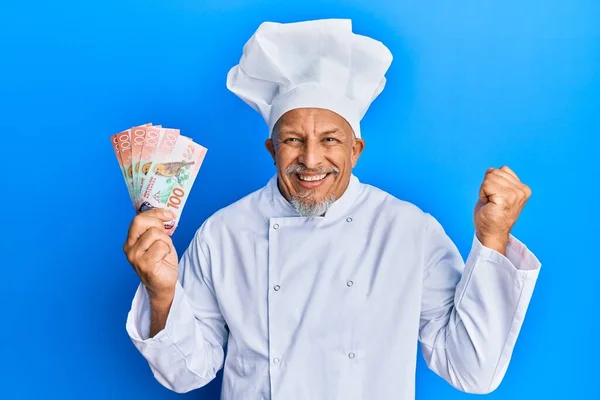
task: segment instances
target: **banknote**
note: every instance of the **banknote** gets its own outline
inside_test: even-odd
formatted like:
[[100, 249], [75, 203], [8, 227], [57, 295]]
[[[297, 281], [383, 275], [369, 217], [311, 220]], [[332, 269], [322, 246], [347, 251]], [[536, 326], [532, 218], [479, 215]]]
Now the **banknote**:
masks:
[[129, 130], [121, 132], [117, 134], [117, 145], [119, 148], [119, 153], [121, 160], [126, 181], [130, 196], [133, 194], [133, 185], [131, 165], [131, 142], [130, 137]]
[[165, 160], [174, 148], [180, 134], [178, 129], [150, 127], [145, 127], [146, 132], [143, 146], [140, 158], [139, 167], [137, 173], [137, 182], [134, 181], [136, 187], [133, 198], [134, 204], [138, 204], [140, 198], [141, 190], [144, 184], [152, 163], [155, 160]]
[[147, 123], [121, 132], [115, 135], [116, 137], [116, 145], [118, 149], [122, 168], [124, 172], [126, 181], [130, 196], [133, 196], [134, 190], [133, 179], [132, 156], [132, 140], [131, 131], [137, 128], [142, 128], [147, 126], [151, 126], [151, 123]]
[[134, 198], [138, 187], [139, 179], [138, 172], [140, 159], [146, 133], [146, 129], [152, 129], [152, 127], [138, 126], [139, 127], [134, 127], [130, 130], [131, 148], [132, 179], [133, 185], [133, 192]]
[[205, 147], [193, 142], [190, 138], [180, 135], [168, 157], [164, 158], [155, 158], [150, 165], [140, 197], [135, 205], [138, 213], [154, 208], [167, 208], [177, 216], [174, 220], [165, 223], [166, 230], [169, 235], [173, 233], [179, 222], [181, 214], [199, 170], [207, 151]]
[[127, 131], [125, 131], [118, 134], [113, 134], [110, 138], [120, 170], [121, 170], [124, 181], [127, 186], [128, 191], [130, 196], [132, 196], [132, 192], [130, 190], [126, 174], [126, 170], [124, 167], [121, 155], [120, 154], [120, 149], [118, 135], [123, 133]]
[[207, 149], [186, 136], [180, 135], [180, 130], [147, 123], [143, 125], [133, 127], [109, 137], [123, 177], [126, 183], [135, 212], [139, 213], [154, 208], [163, 208], [172, 210], [176, 216], [174, 220], [164, 224], [167, 232], [170, 236], [178, 225], [183, 209], [207, 151]]

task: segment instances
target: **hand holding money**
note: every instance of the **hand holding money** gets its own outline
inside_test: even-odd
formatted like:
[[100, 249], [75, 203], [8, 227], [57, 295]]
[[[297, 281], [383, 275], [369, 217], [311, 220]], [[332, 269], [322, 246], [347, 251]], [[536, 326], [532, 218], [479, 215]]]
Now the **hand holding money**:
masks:
[[150, 322], [150, 338], [165, 328], [168, 315], [174, 298], [176, 283], [178, 279], [178, 257], [170, 237], [165, 233], [164, 222], [172, 220], [176, 216], [171, 212], [164, 209], [152, 209], [136, 216], [130, 226], [129, 232], [123, 248], [128, 260], [140, 278], [148, 293], [151, 311]]
[[156, 208], [169, 209], [175, 216], [172, 220], [164, 222], [168, 235], [172, 235], [178, 224], [185, 203], [205, 156], [207, 149], [195, 143], [190, 138], [180, 135], [179, 129], [171, 129], [145, 124], [127, 130], [111, 136], [113, 147], [129, 192], [131, 200], [137, 213]]
[[164, 209], [152, 209], [136, 216], [131, 223], [126, 241], [123, 248], [128, 260], [146, 287], [151, 298], [161, 301], [172, 299], [176, 282], [178, 278], [178, 257], [170, 236], [164, 231], [164, 222], [170, 221], [175, 217], [173, 213]]
[[178, 257], [170, 237], [176, 228], [189, 193], [202, 163], [207, 150], [190, 139], [180, 135], [179, 130], [144, 124], [111, 136], [111, 142], [137, 216], [133, 219], [123, 248], [128, 260], [135, 270], [148, 292], [151, 307], [150, 338], [164, 329], [173, 299], [178, 278]]

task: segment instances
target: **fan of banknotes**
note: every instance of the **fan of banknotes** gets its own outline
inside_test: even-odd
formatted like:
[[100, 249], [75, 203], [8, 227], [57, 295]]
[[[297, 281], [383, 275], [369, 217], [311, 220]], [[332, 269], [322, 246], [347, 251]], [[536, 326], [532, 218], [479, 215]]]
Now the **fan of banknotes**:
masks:
[[187, 198], [207, 152], [206, 148], [196, 143], [191, 139], [180, 134], [180, 129], [167, 128], [149, 123], [144, 125], [134, 127], [111, 136], [111, 141], [135, 210], [138, 213], [154, 208], [165, 208], [173, 212], [177, 218], [164, 224], [168, 234], [172, 234], [177, 226]]

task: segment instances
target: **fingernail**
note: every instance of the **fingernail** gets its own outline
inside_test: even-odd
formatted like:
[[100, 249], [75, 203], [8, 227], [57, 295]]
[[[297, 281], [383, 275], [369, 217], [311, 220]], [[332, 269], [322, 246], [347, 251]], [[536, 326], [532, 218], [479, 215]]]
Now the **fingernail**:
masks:
[[164, 210], [164, 212], [163, 212], [165, 217], [168, 218], [174, 218], [175, 216], [172, 212], [168, 210]]

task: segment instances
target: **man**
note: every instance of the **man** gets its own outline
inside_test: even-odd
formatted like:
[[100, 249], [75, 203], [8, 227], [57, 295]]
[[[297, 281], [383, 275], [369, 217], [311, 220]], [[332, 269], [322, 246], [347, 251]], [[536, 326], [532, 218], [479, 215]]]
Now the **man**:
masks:
[[322, 20], [288, 24], [264, 23], [246, 44], [241, 61], [228, 75], [227, 87], [263, 115], [270, 130], [266, 145], [278, 170], [266, 186], [217, 212], [202, 224], [180, 261], [162, 222], [172, 219], [165, 210], [151, 210], [134, 217], [124, 248], [128, 259], [142, 279], [127, 319], [127, 331], [160, 383], [175, 392], [186, 392], [207, 385], [224, 366], [222, 393], [223, 399], [414, 399], [414, 377], [418, 341], [429, 367], [457, 389], [472, 393], [490, 393], [500, 384], [507, 368], [539, 272], [540, 262], [510, 231], [532, 191], [507, 167], [487, 169], [474, 211], [475, 236], [466, 264], [436, 218], [411, 204], [360, 181], [351, 173], [364, 148], [359, 122], [373, 100], [382, 92], [392, 56], [382, 43], [353, 33], [348, 20]]

